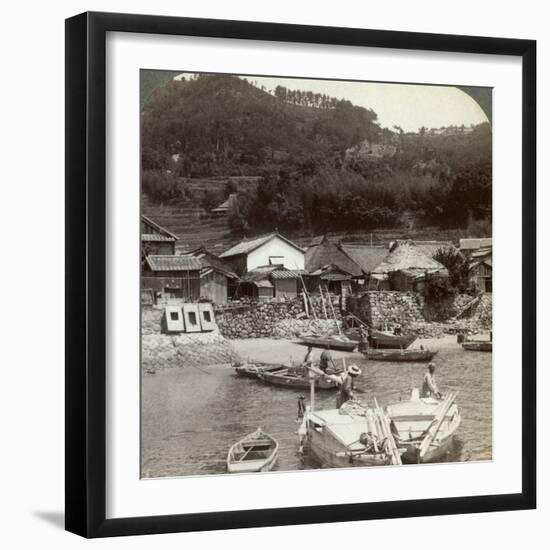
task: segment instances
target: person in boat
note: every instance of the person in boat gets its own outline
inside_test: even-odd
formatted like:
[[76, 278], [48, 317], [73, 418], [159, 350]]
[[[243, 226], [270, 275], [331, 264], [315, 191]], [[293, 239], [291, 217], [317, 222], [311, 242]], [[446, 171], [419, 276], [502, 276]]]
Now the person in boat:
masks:
[[438, 389], [435, 378], [435, 367], [434, 363], [430, 363], [427, 371], [424, 376], [422, 389], [421, 396], [423, 398], [432, 397], [436, 397], [437, 399], [441, 399], [441, 394]]
[[300, 367], [296, 367], [296, 372], [304, 376], [308, 376], [308, 369], [312, 366], [313, 362], [313, 356], [312, 358], [313, 351], [313, 347], [308, 345], [308, 349]]
[[337, 368], [330, 351], [330, 347], [328, 344], [321, 354], [319, 362], [319, 367], [322, 372], [326, 374], [328, 369], [331, 368], [336, 372]]
[[336, 399], [336, 408], [338, 409], [345, 403], [354, 398], [354, 380], [361, 374], [361, 370], [354, 364], [349, 366], [346, 372], [337, 375], [327, 374], [320, 370], [312, 366], [310, 370], [335, 382], [339, 389]]

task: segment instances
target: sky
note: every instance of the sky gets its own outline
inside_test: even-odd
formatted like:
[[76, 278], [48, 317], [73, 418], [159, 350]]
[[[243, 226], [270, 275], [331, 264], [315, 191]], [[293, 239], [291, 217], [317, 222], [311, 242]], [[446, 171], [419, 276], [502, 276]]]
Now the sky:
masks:
[[393, 128], [394, 125], [400, 126], [404, 131], [416, 131], [423, 126], [427, 128], [438, 128], [442, 126], [478, 124], [489, 121], [478, 103], [464, 92], [453, 86], [440, 86], [409, 84], [400, 84], [320, 80], [251, 76], [246, 76], [247, 80], [272, 91], [279, 85], [292, 89], [310, 90], [315, 93], [323, 93], [333, 97], [348, 99], [353, 104], [374, 110], [378, 116], [378, 122], [384, 127]]

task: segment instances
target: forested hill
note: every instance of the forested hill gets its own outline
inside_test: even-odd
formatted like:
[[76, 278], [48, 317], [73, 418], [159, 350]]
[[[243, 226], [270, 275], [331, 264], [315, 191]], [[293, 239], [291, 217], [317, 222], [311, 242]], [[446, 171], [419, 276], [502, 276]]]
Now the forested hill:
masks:
[[[491, 129], [488, 123], [471, 128], [420, 129], [418, 133], [405, 133], [399, 128], [380, 128], [375, 111], [352, 105], [349, 101], [301, 90], [289, 90], [281, 87], [268, 91], [240, 78], [221, 75], [201, 75], [190, 80], [170, 81], [154, 91], [142, 109], [142, 189], [153, 202], [201, 206], [207, 210], [234, 193], [239, 192], [230, 216], [230, 225], [235, 236], [248, 235], [277, 228], [290, 234], [300, 234], [428, 224], [459, 228], [481, 219], [490, 232], [492, 167]], [[192, 184], [196, 178], [260, 176], [260, 184], [246, 189], [230, 184], [224, 189], [196, 191]]]
[[193, 80], [171, 81], [157, 90], [145, 105], [142, 113], [143, 169], [167, 168], [173, 155], [181, 155], [177, 173], [182, 176], [198, 176], [254, 174], [274, 160], [296, 161], [313, 156], [324, 157], [328, 154], [345, 150], [365, 139], [376, 137], [381, 131], [373, 111], [354, 106], [349, 102], [301, 91], [287, 91], [288, 99], [277, 97], [240, 78], [222, 75], [203, 75]]

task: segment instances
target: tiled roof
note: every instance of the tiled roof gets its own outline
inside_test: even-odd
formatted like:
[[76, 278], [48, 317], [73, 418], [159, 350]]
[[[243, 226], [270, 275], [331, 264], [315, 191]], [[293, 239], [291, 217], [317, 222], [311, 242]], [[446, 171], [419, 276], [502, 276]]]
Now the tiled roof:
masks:
[[271, 278], [279, 280], [282, 279], [296, 279], [300, 277], [300, 275], [305, 275], [308, 273], [304, 270], [297, 270], [279, 269], [271, 272]]
[[156, 234], [152, 234], [142, 233], [141, 238], [142, 242], [173, 242], [177, 239], [164, 235]]
[[226, 262], [214, 254], [210, 252], [204, 247], [201, 247], [188, 253], [185, 255], [194, 257], [200, 260], [203, 269], [208, 268], [213, 268], [231, 278], [237, 279], [238, 277], [233, 271], [231, 265]]
[[[178, 240], [177, 236], [155, 222], [150, 218], [142, 214], [141, 217], [142, 222], [159, 232], [167, 237], [170, 237], [174, 241]], [[144, 234], [148, 235], [152, 233], [142, 233], [142, 238]]]
[[271, 265], [269, 266], [261, 266], [249, 271], [241, 277], [241, 281], [246, 282], [257, 282], [263, 280], [267, 280], [274, 271], [280, 269], [280, 267]]
[[162, 255], [148, 255], [146, 259], [149, 266], [152, 271], [185, 271], [200, 270], [202, 266], [201, 262], [196, 258], [188, 256]]
[[242, 241], [220, 255], [221, 258], [230, 257], [249, 253], [266, 243], [274, 238], [279, 238], [298, 250], [302, 251], [304, 250], [275, 231], [273, 233]]

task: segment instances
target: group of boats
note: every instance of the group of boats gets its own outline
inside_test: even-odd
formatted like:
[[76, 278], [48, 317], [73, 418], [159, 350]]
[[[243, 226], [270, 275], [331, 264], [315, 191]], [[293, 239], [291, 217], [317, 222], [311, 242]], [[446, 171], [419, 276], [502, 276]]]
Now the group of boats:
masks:
[[[253, 378], [267, 384], [296, 389], [311, 389], [310, 406], [299, 411], [302, 421], [298, 431], [300, 451], [305, 452], [321, 465], [333, 467], [393, 465], [442, 461], [451, 449], [456, 432], [462, 420], [456, 400], [457, 392], [451, 392], [442, 398], [421, 397], [417, 388], [412, 389], [408, 399], [392, 403], [382, 408], [374, 398], [374, 405], [370, 407], [356, 400], [348, 401], [339, 408], [314, 410], [314, 395], [316, 390], [337, 390], [337, 383], [331, 378], [319, 376], [312, 377], [304, 365], [288, 365], [253, 362], [234, 366], [238, 376]], [[432, 360], [437, 352], [425, 349], [407, 349], [416, 340], [416, 336], [369, 329], [366, 338], [351, 339], [342, 334], [338, 336], [310, 336], [301, 338], [298, 343], [308, 346], [351, 352], [358, 348], [368, 360], [398, 362], [423, 362]], [[228, 472], [258, 472], [272, 469], [276, 461], [279, 447], [276, 440], [259, 428], [231, 446], [227, 458]], [[469, 351], [492, 351], [492, 340], [469, 340], [462, 343], [463, 349]], [[345, 361], [342, 369], [326, 373], [335, 374], [345, 370]]]
[[[442, 399], [432, 397], [421, 398], [417, 389], [413, 389], [409, 400], [392, 404], [382, 409], [375, 398], [373, 407], [369, 407], [360, 402], [350, 401], [338, 409], [317, 410], [307, 407], [298, 431], [300, 451], [307, 454], [322, 466], [336, 468], [412, 464], [442, 461], [451, 449], [454, 436], [461, 422], [460, 414], [456, 401], [457, 392], [451, 392]], [[264, 472], [272, 469], [277, 460], [279, 443], [259, 427], [255, 432], [247, 435], [231, 447], [227, 456], [227, 470], [231, 473]]]

